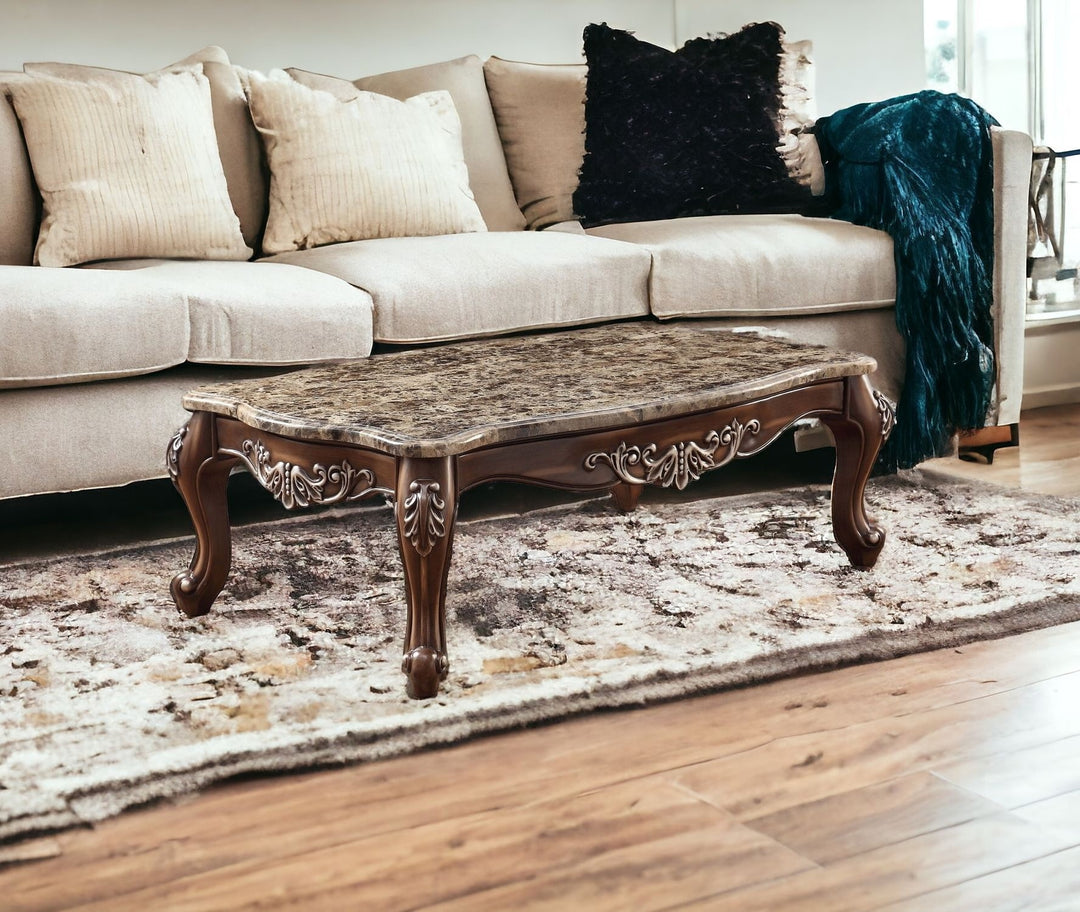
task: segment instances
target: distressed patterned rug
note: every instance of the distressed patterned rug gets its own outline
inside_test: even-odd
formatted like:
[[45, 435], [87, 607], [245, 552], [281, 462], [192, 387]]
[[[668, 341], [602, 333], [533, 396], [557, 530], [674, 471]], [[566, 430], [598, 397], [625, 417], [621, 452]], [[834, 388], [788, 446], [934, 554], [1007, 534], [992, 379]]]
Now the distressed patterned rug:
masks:
[[168, 597], [167, 582], [190, 558], [192, 539], [0, 568], [0, 841], [101, 820], [135, 804], [188, 792], [232, 775], [368, 760], [600, 708], [632, 706], [852, 662], [879, 659], [1080, 618], [1080, 502], [956, 482], [914, 472], [871, 481], [867, 501], [890, 535], [876, 569], [852, 570], [831, 537], [827, 486], [680, 502], [646, 498], [634, 514], [621, 515], [606, 498], [547, 508], [521, 515], [459, 524], [447, 598], [452, 671], [439, 697], [422, 702], [404, 699], [400, 658], [405, 610], [402, 578], [389, 508], [380, 506], [293, 517], [236, 529], [233, 574], [212, 615], [191, 622], [179, 616]]

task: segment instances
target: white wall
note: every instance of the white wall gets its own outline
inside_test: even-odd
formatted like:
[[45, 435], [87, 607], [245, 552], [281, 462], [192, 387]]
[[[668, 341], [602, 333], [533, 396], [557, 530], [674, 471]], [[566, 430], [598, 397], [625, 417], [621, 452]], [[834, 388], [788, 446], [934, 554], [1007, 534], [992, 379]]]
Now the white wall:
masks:
[[1055, 319], [1051, 317], [1028, 321], [1025, 333], [1023, 408], [1037, 408], [1059, 404], [1080, 402], [1080, 368], [1077, 364], [1076, 353], [1080, 348], [1080, 323], [1074, 316]]
[[0, 0], [0, 69], [18, 69], [27, 60], [60, 60], [142, 71], [160, 67], [211, 43], [222, 46], [235, 63], [261, 70], [292, 65], [351, 78], [474, 53], [541, 62], [580, 62], [582, 29], [591, 21], [607, 21], [614, 27], [633, 28], [643, 40], [671, 47], [674, 30], [674, 0], [257, 0], [21, 0]]
[[143, 71], [163, 66], [211, 43], [224, 47], [234, 62], [257, 69], [292, 66], [352, 77], [475, 53], [542, 62], [580, 62], [582, 29], [589, 21], [606, 21], [614, 27], [632, 29], [644, 40], [670, 47], [698, 34], [735, 30], [747, 22], [772, 19], [782, 24], [792, 39], [811, 38], [816, 46], [818, 109], [823, 114], [853, 103], [917, 90], [922, 87], [922, 0], [169, 0], [0, 0], [0, 69], [19, 69], [26, 60], [61, 60]]
[[923, 0], [677, 0], [677, 43], [698, 35], [734, 31], [747, 22], [772, 20], [783, 26], [790, 40], [811, 39], [814, 45], [817, 109], [821, 116], [856, 103], [919, 91], [924, 87]]

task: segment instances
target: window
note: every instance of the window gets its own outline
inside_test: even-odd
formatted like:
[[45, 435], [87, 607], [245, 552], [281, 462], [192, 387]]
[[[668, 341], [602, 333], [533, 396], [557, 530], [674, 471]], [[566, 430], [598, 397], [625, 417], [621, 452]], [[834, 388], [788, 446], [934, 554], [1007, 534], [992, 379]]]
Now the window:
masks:
[[958, 36], [959, 18], [956, 0], [924, 0], [924, 44], [926, 51], [926, 67], [927, 87], [948, 93], [959, 91], [961, 83], [959, 69], [959, 41]]
[[1080, 111], [1077, 97], [1080, 92], [1080, 54], [1075, 41], [1080, 32], [1080, 4], [1075, 0], [1041, 0], [1041, 21], [1039, 81], [1040, 85], [1040, 122], [1032, 134], [1040, 141], [1058, 150], [1080, 149]]
[[[968, 95], [989, 111], [1003, 126], [1028, 132], [1037, 144], [1065, 154], [1080, 148], [1080, 119], [1077, 115], [1077, 96], [1080, 92], [1080, 57], [1073, 39], [1080, 34], [1080, 3], [1075, 0], [924, 0], [924, 24], [927, 88]], [[1030, 251], [1029, 314], [1076, 308], [1080, 293], [1076, 264], [1080, 256], [1080, 154], [1070, 154], [1054, 161], [1039, 200], [1040, 215]], [[1045, 158], [1036, 163], [1036, 171], [1047, 166]]]
[[1034, 111], [1032, 69], [1029, 64], [1033, 57], [1028, 26], [1031, 0], [924, 0], [925, 43], [927, 54], [927, 86], [947, 92], [959, 92], [975, 99], [1005, 126], [1033, 134], [1032, 112]]

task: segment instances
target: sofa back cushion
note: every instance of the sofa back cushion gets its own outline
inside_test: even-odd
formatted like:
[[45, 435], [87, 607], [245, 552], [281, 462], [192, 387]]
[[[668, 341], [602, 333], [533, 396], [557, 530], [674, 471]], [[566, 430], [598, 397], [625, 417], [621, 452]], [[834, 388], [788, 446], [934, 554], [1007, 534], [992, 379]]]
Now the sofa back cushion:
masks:
[[[0, 265], [30, 265], [33, 260], [33, 251], [39, 216], [38, 196], [18, 119], [6, 91], [7, 74], [0, 73]], [[22, 74], [10, 74], [17, 79]]]
[[[468, 168], [470, 185], [488, 229], [494, 231], [519, 230], [524, 227], [524, 219], [516, 203], [485, 84], [482, 63], [477, 56], [471, 55], [449, 61], [359, 78], [352, 82], [357, 88], [402, 100], [428, 91], [443, 90], [449, 92], [461, 121], [464, 156]], [[299, 70], [288, 70], [297, 81], [320, 88], [316, 75]]]
[[239, 220], [245, 243], [257, 251], [267, 217], [269, 176], [266, 167], [260, 139], [251, 119], [246, 96], [237, 72], [228, 59], [203, 61], [202, 69], [210, 84], [213, 117], [220, 158], [233, 208]]
[[485, 79], [516, 199], [529, 229], [541, 229], [550, 225], [575, 219], [572, 196], [577, 186], [585, 149], [585, 91], [587, 68], [585, 64], [552, 65], [517, 62], [491, 57], [484, 65]]
[[43, 214], [34, 260], [44, 266], [67, 266], [98, 259], [156, 256], [243, 260], [251, 256], [232, 208], [217, 148], [208, 80], [197, 70], [139, 76], [91, 70], [76, 80], [34, 73], [10, 87], [42, 198]]
[[362, 91], [340, 80], [338, 94], [310, 88], [279, 70], [267, 76], [253, 72], [248, 75], [248, 93], [252, 118], [265, 139], [271, 175], [270, 209], [262, 250], [270, 254], [352, 240], [487, 231], [472, 194], [462, 151], [460, 121], [447, 91], [426, 92], [402, 101], [385, 95]]
[[813, 124], [818, 117], [815, 94], [815, 80], [812, 42], [808, 40], [792, 41], [785, 39], [782, 44], [780, 67], [781, 99], [781, 128], [783, 134], [794, 132]]

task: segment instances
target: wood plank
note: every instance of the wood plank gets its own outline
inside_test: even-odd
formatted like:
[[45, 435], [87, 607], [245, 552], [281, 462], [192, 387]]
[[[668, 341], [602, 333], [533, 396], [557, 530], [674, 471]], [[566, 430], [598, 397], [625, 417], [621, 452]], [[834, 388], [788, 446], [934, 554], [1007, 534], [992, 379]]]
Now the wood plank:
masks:
[[999, 813], [1002, 809], [999, 805], [949, 784], [931, 773], [916, 773], [798, 805], [768, 815], [747, 820], [746, 825], [769, 836], [822, 866], [848, 857], [981, 817]]
[[64, 851], [61, 843], [55, 837], [42, 837], [37, 839], [31, 839], [0, 846], [0, 868], [5, 865], [26, 861], [38, 861], [59, 856]]
[[802, 804], [915, 772], [935, 769], [945, 764], [1024, 749], [1080, 734], [1080, 714], [1061, 714], [1058, 700], [1080, 700], [1080, 674], [1075, 673], [1006, 692], [908, 715], [883, 717], [846, 726], [841, 739], [833, 729], [776, 738], [739, 754], [724, 756], [673, 774], [672, 780], [746, 821]]
[[518, 908], [556, 912], [577, 909], [618, 912], [670, 909], [674, 901], [685, 901], [735, 890], [745, 885], [795, 872], [813, 870], [811, 863], [746, 828], [736, 826], [732, 828], [714, 828], [594, 854], [534, 878], [520, 880], [492, 889], [463, 895], [425, 908], [436, 912], [498, 912]]
[[[861, 912], [890, 903], [925, 895], [1017, 864], [1051, 855], [1072, 845], [1065, 837], [1041, 829], [1008, 813], [985, 817], [847, 858], [829, 866], [814, 869], [736, 891], [678, 905], [679, 909], [718, 912], [823, 912]], [[939, 912], [936, 905], [924, 904], [919, 908]], [[978, 904], [967, 909], [980, 909]]]
[[924, 466], [956, 477], [993, 482], [1032, 491], [1063, 496], [1080, 496], [1080, 458], [1076, 444], [1080, 437], [1080, 405], [1068, 404], [1025, 411], [1021, 416], [1020, 447], [997, 450], [992, 465], [965, 462], [951, 456], [927, 461]]
[[[218, 904], [246, 907], [311, 908], [429, 908], [443, 900], [467, 896], [470, 909], [492, 907], [476, 897], [552, 876], [558, 882], [579, 866], [595, 872], [615, 866], [621, 871], [635, 853], [671, 856], [670, 869], [649, 861], [649, 880], [662, 896], [665, 875], [679, 881], [679, 888], [707, 893], [723, 885], [744, 885], [769, 872], [791, 872], [812, 866], [807, 860], [733, 821], [728, 815], [656, 780], [637, 780], [605, 789], [512, 809], [438, 821], [409, 830], [399, 839], [357, 835], [353, 839], [308, 852], [298, 843], [273, 867], [256, 860], [173, 881], [167, 891], [170, 912], [212, 909]], [[84, 912], [143, 910], [160, 895], [154, 887], [71, 907]]]
[[1056, 830], [1080, 844], [1080, 790], [1059, 795], [1015, 809], [1012, 813], [1044, 828]]
[[1042, 912], [1075, 912], [1080, 894], [1080, 848], [1072, 848], [1025, 863], [1008, 867], [996, 872], [943, 889], [925, 893], [914, 898], [881, 907], [880, 912], [973, 912], [1015, 912], [1019, 910], [1038, 910]]
[[[995, 754], [942, 766], [937, 769], [938, 774], [950, 782], [1009, 808], [1030, 804], [1080, 789], [1080, 737], [1069, 737], [1019, 750]], [[1064, 702], [1059, 709], [1076, 716], [1075, 702], [1068, 706]]]

